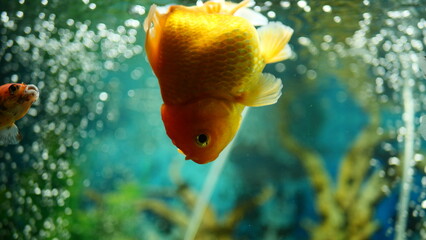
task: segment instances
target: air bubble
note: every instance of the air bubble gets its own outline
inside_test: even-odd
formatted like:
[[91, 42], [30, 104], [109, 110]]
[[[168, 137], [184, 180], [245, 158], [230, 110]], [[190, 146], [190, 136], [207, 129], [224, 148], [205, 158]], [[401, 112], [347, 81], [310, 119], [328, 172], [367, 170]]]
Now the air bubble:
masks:
[[101, 92], [99, 95], [99, 99], [102, 101], [107, 101], [108, 97], [108, 93], [104, 92]]
[[322, 9], [324, 12], [331, 12], [332, 10], [332, 9], [330, 5], [324, 5]]

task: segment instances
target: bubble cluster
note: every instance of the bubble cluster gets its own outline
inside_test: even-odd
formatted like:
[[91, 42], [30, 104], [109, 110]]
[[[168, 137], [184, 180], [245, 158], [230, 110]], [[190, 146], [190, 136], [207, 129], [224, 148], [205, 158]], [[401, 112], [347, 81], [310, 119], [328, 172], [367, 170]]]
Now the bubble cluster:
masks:
[[[285, 68], [279, 63], [275, 64], [275, 71], [295, 74], [285, 83], [292, 86], [292, 81], [307, 81], [312, 88], [326, 89], [343, 86], [343, 92], [336, 94], [336, 102], [350, 104], [353, 100], [367, 118], [367, 122], [377, 121], [375, 132], [385, 142], [376, 148], [369, 167], [378, 171], [380, 177], [388, 182], [380, 187], [386, 196], [398, 193], [400, 188], [394, 182], [400, 183], [401, 169], [404, 164], [404, 146], [410, 131], [405, 122], [410, 117], [404, 102], [411, 102], [414, 107], [414, 124], [418, 126], [421, 113], [425, 111], [425, 73], [419, 68], [420, 54], [425, 52], [426, 45], [425, 4], [419, 1], [377, 1], [279, 1], [280, 10], [273, 8], [277, 19], [282, 18], [290, 21], [296, 33], [292, 42], [295, 51], [292, 59], [295, 63], [285, 63]], [[414, 184], [408, 210], [409, 221], [416, 221], [416, 226], [407, 231], [407, 236], [415, 236], [424, 222], [424, 213], [421, 197], [425, 196], [424, 181], [419, 188], [418, 178], [425, 175], [423, 155], [424, 141], [419, 138], [418, 132], [414, 132], [416, 137], [414, 150], [421, 153], [414, 155], [414, 168], [407, 173], [414, 176]], [[395, 231], [394, 226], [395, 222], [389, 217], [387, 230], [390, 237]], [[403, 94], [410, 88], [412, 99]], [[346, 128], [351, 128], [349, 119]], [[339, 171], [338, 175], [346, 174]], [[318, 118], [314, 124], [318, 125]]]
[[[383, 123], [378, 129], [377, 134], [387, 137], [395, 138], [396, 142], [383, 145], [382, 151], [392, 152], [387, 160], [387, 164], [380, 176], [389, 179], [398, 179], [403, 173], [410, 176], [425, 175], [425, 170], [421, 168], [413, 168], [404, 173], [398, 172], [411, 159], [405, 159], [400, 156], [394, 156], [410, 150], [401, 147], [407, 141], [408, 130], [405, 124], [409, 116], [405, 102], [413, 103], [416, 114], [414, 122], [418, 123], [419, 112], [424, 111], [425, 75], [419, 68], [419, 55], [425, 51], [426, 41], [426, 29], [424, 16], [424, 9], [414, 4], [398, 5], [388, 8], [383, 8], [377, 3], [363, 1], [364, 5], [369, 7], [368, 11], [361, 13], [358, 23], [358, 28], [353, 35], [336, 41], [334, 36], [325, 34], [320, 45], [315, 45], [303, 38], [299, 38], [299, 42], [305, 45], [311, 53], [318, 55], [327, 54], [331, 64], [337, 67], [348, 67], [355, 77], [342, 79], [365, 109], [369, 112], [375, 112], [374, 107], [387, 114]], [[420, 228], [425, 212], [421, 207], [421, 198], [411, 197], [409, 201], [408, 219], [416, 219], [420, 222], [416, 227], [410, 226], [406, 233], [407, 237], [415, 235]], [[383, 185], [382, 191], [388, 195], [399, 189], [392, 185]], [[415, 154], [414, 165], [423, 165], [423, 154]], [[415, 185], [411, 194], [424, 196], [425, 189], [421, 190]], [[333, 14], [335, 8], [327, 5], [323, 7], [324, 12]], [[416, 151], [421, 151], [420, 141], [417, 137]], [[407, 90], [411, 92], [413, 99], [407, 99], [408, 95], [404, 94]], [[391, 145], [398, 146], [398, 150], [388, 150]], [[369, 74], [362, 74], [364, 68], [368, 69]], [[389, 226], [388, 232], [394, 232], [393, 226]], [[357, 75], [362, 77], [367, 79], [358, 79]], [[350, 58], [350, 61], [343, 61]], [[351, 64], [345, 66], [341, 64]]]
[[[35, 6], [22, 0], [15, 4], [11, 4], [9, 10], [0, 12], [0, 37], [2, 44], [0, 48], [0, 74], [2, 83], [11, 82], [33, 83], [41, 90], [40, 98], [29, 111], [28, 116], [16, 122], [25, 139], [18, 145], [0, 149], [0, 239], [69, 239], [69, 216], [73, 213], [69, 203], [78, 165], [87, 158], [80, 150], [84, 139], [93, 138], [106, 122], [114, 120], [114, 111], [105, 106], [105, 102], [109, 101], [110, 94], [100, 80], [111, 71], [120, 71], [123, 66], [120, 62], [142, 53], [142, 47], [135, 43], [139, 21], [129, 18], [112, 28], [103, 23], [94, 24], [91, 20], [66, 15], [73, 12], [66, 12], [58, 16], [54, 8], [59, 2], [43, 0]], [[99, 10], [99, 5], [86, 1], [75, 3], [79, 7], [87, 5], [88, 11]], [[135, 76], [140, 79], [141, 73], [136, 72]], [[84, 12], [87, 17], [89, 12]]]

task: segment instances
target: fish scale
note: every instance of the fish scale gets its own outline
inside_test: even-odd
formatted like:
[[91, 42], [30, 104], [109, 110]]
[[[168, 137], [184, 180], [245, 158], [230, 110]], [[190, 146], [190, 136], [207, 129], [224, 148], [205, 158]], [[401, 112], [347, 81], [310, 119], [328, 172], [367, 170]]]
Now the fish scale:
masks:
[[[246, 20], [239, 17], [215, 14], [205, 15], [188, 10], [176, 8], [171, 12], [163, 30], [164, 34], [161, 39], [163, 47], [159, 50], [159, 62], [157, 68], [164, 102], [170, 104], [182, 104], [202, 96], [208, 96], [222, 98], [229, 98], [245, 90], [245, 85], [249, 85], [257, 77], [253, 73], [264, 67], [264, 63], [260, 60], [257, 42], [257, 32]], [[223, 22], [219, 26], [214, 23]], [[193, 21], [195, 16], [198, 21]]]

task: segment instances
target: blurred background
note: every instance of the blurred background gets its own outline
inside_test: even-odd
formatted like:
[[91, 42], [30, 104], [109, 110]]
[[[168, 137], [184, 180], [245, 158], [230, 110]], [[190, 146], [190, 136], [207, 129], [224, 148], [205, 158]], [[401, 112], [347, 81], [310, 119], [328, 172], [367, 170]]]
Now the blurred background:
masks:
[[[24, 138], [18, 145], [0, 146], [0, 239], [95, 239], [118, 240], [149, 239], [191, 239], [188, 227], [196, 222], [197, 239], [426, 239], [426, 162], [424, 158], [425, 142], [419, 135], [420, 118], [425, 112], [425, 74], [419, 68], [420, 53], [425, 52], [426, 38], [426, 2], [419, 0], [342, 0], [256, 1], [252, 8], [274, 21], [281, 21], [295, 30], [290, 43], [294, 53], [290, 60], [266, 66], [265, 71], [280, 77], [284, 83], [283, 95], [276, 105], [250, 109], [221, 171], [214, 162], [203, 166], [183, 159], [165, 133], [160, 115], [161, 98], [158, 83], [146, 60], [142, 25], [151, 4], [163, 5], [172, 3], [167, 1], [123, 0], [0, 0], [0, 84], [19, 82], [35, 84], [41, 90], [40, 98], [25, 117], [16, 123]], [[194, 220], [194, 208], [205, 187], [206, 176], [213, 172], [219, 174], [217, 182], [210, 182], [214, 190], [200, 221]], [[194, 5], [196, 1], [175, 1], [176, 4]]]

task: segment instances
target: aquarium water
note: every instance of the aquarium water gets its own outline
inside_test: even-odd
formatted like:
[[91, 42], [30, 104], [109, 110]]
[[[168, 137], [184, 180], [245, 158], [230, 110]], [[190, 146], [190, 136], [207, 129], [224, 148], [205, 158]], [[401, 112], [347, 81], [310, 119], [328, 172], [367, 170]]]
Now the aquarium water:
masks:
[[202, 165], [186, 161], [166, 135], [160, 113], [162, 101], [158, 82], [146, 58], [143, 22], [152, 4], [163, 6], [169, 4], [200, 5], [203, 1], [126, 0], [0, 0], [0, 85], [8, 83], [36, 84], [41, 94], [25, 117], [15, 122], [24, 137], [19, 144], [0, 146], [0, 239], [49, 240], [77, 240], [236, 239], [391, 240], [426, 239], [426, 141], [425, 137], [426, 95], [426, 73], [422, 69], [422, 57], [426, 51], [426, 2], [422, 0], [288, 0], [252, 1], [249, 6], [272, 21], [279, 21], [295, 29], [289, 44], [293, 52], [289, 60], [268, 65], [263, 71], [283, 79], [283, 94], [275, 105], [248, 109], [236, 138], [216, 161]]

